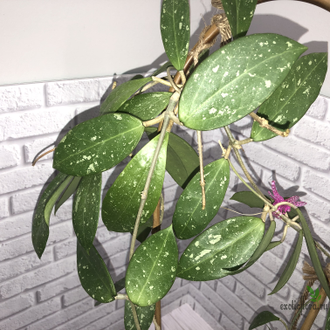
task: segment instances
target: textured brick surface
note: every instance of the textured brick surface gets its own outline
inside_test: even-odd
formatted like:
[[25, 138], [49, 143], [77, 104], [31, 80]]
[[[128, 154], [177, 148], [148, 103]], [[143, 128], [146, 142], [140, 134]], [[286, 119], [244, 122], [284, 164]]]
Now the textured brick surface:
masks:
[[[51, 154], [42, 159], [34, 168], [30, 165], [36, 155], [44, 149], [50, 149], [73, 125], [98, 115], [100, 99], [109, 93], [112, 77], [97, 79], [88, 79], [4, 87], [0, 88], [0, 288], [0, 329], [49, 330], [83, 329], [97, 330], [106, 329], [123, 330], [124, 302], [120, 301], [95, 307], [94, 302], [81, 287], [76, 270], [76, 240], [71, 224], [72, 199], [66, 202], [51, 220], [48, 245], [40, 262], [33, 250], [31, 239], [31, 222], [36, 203], [46, 182], [52, 174]], [[305, 208], [309, 215], [308, 219], [317, 237], [328, 244], [330, 215], [329, 206], [330, 176], [328, 172], [330, 155], [330, 126], [329, 99], [320, 96], [302, 120], [292, 129], [292, 133], [287, 139], [277, 138], [261, 143], [248, 144], [243, 147], [243, 160], [264, 192], [270, 190], [269, 181], [276, 179], [280, 193], [286, 196], [297, 194], [307, 203]], [[162, 303], [162, 311], [164, 315], [187, 303], [208, 322], [213, 329], [226, 330], [247, 329], [256, 313], [268, 308], [288, 321], [293, 313], [279, 309], [281, 305], [297, 299], [304, 285], [301, 269], [307, 249], [304, 244], [297, 268], [287, 285], [277, 295], [269, 295], [289, 259], [297, 234], [290, 232], [285, 242], [265, 255], [247, 271], [237, 275], [203, 283], [177, 279]], [[101, 219], [94, 243], [115, 280], [123, 277], [128, 261], [128, 249], [131, 234], [109, 233]], [[228, 141], [223, 130], [203, 132], [205, 165], [221, 156], [218, 139], [227, 147]], [[164, 226], [169, 225], [176, 202], [182, 191], [167, 173], [164, 182], [165, 213]], [[229, 200], [235, 191], [247, 190], [232, 173], [230, 183], [223, 205], [245, 213], [259, 212]], [[251, 124], [251, 118], [245, 118], [230, 126], [239, 139], [248, 136]], [[108, 188], [127, 164], [128, 158], [121, 165], [103, 174], [103, 187]], [[190, 143], [196, 148], [196, 134], [189, 129], [175, 127], [173, 131]], [[229, 210], [221, 209], [211, 224], [236, 215]], [[317, 320], [313, 330], [323, 327], [325, 312]], [[278, 222], [275, 239], [280, 239], [283, 226]], [[186, 248], [189, 240], [177, 243], [181, 252]], [[131, 76], [115, 78], [120, 84]], [[237, 162], [232, 158], [234, 166], [238, 168]], [[144, 137], [142, 146], [148, 141]]]
[[0, 87], [0, 112], [9, 112], [13, 111], [29, 109], [33, 109], [41, 107], [44, 103], [44, 95], [43, 91], [44, 87], [44, 84], [32, 84], [30, 85], [13, 86], [5, 87]]
[[19, 147], [16, 145], [10, 145], [6, 146], [1, 144], [0, 148], [0, 152], [1, 156], [0, 161], [0, 169], [5, 168], [17, 166], [19, 164], [21, 156]]

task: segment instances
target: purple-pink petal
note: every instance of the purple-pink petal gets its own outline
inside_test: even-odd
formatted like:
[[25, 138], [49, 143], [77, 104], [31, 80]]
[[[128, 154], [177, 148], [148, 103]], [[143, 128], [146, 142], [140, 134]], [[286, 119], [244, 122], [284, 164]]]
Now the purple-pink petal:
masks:
[[[306, 205], [307, 203], [300, 201], [298, 196], [293, 196], [285, 200], [284, 199], [278, 192], [274, 181], [273, 180], [271, 184], [272, 188], [272, 192], [268, 191], [269, 195], [274, 199], [273, 205], [275, 206], [277, 204], [285, 201], [290, 203], [298, 207]], [[288, 205], [282, 205], [278, 207], [277, 211], [281, 213], [282, 214], [284, 214], [290, 211], [291, 207]], [[273, 212], [273, 214], [276, 218], [280, 218], [280, 216], [275, 212]]]

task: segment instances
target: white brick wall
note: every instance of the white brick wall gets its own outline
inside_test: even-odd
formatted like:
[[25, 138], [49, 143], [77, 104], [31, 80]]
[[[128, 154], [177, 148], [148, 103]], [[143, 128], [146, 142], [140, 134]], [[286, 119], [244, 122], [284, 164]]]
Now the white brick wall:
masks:
[[[94, 303], [81, 288], [76, 272], [75, 255], [76, 244], [71, 223], [71, 201], [67, 202], [51, 220], [49, 243], [40, 262], [32, 248], [31, 237], [32, 214], [41, 190], [53, 172], [51, 164], [51, 155], [44, 158], [33, 168], [31, 164], [36, 154], [57, 142], [74, 125], [96, 115], [92, 110], [82, 113], [89, 109], [97, 110], [98, 102], [112, 82], [112, 77], [98, 79], [90, 79], [0, 87], [0, 330], [29, 329], [33, 330], [68, 329], [123, 329], [123, 303], [119, 302], [94, 307]], [[279, 137], [269, 141], [244, 146], [245, 156], [249, 158], [248, 167], [253, 170], [253, 176], [261, 182], [264, 190], [270, 190], [269, 183], [275, 177], [281, 195], [297, 194], [306, 202], [314, 232], [324, 241], [328, 242], [330, 213], [329, 206], [330, 176], [328, 172], [330, 164], [330, 125], [329, 98], [319, 97], [306, 116], [292, 131], [290, 137], [284, 139]], [[280, 305], [297, 298], [304, 284], [301, 272], [302, 261], [307, 259], [305, 245], [299, 263], [299, 267], [288, 285], [276, 295], [268, 295], [276, 283], [278, 270], [283, 270], [283, 261], [287, 260], [295, 234], [290, 233], [286, 242], [261, 258], [260, 262], [242, 274], [204, 283], [193, 282], [177, 279], [169, 294], [162, 301], [164, 315], [186, 302], [215, 329], [247, 329], [255, 313], [265, 309], [267, 305], [288, 321], [291, 313], [280, 310]], [[105, 260], [114, 279], [119, 279], [127, 264], [127, 250], [131, 235], [114, 233], [109, 233], [101, 222], [97, 234], [95, 244]], [[221, 152], [217, 142], [220, 138], [226, 144], [227, 140], [220, 129], [203, 133], [204, 155], [207, 163], [220, 156]], [[174, 210], [174, 202], [182, 191], [167, 174], [164, 182], [165, 207], [165, 223], [169, 221]], [[125, 165], [125, 161], [119, 167], [104, 174], [104, 186], [109, 186]], [[237, 135], [241, 129], [247, 136], [251, 120], [244, 119], [232, 126]], [[196, 147], [195, 134], [185, 129], [174, 128], [176, 132]], [[243, 185], [232, 175], [226, 200]], [[222, 208], [213, 223], [235, 215]], [[322, 327], [326, 313], [321, 312], [314, 329]], [[230, 201], [237, 210], [252, 213], [251, 209], [245, 209]], [[189, 243], [185, 241], [178, 244], [181, 252]]]

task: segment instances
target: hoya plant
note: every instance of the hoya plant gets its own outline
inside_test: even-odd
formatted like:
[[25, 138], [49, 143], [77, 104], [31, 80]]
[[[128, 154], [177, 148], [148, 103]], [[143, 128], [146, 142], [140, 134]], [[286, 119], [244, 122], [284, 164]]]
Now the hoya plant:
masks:
[[[77, 238], [77, 268], [81, 285], [91, 297], [100, 303], [113, 303], [117, 299], [125, 299], [125, 329], [148, 329], [153, 319], [157, 303], [167, 294], [177, 277], [192, 281], [209, 281], [243, 272], [254, 264], [266, 251], [275, 248], [284, 241], [287, 229], [296, 231], [298, 237], [289, 260], [272, 292], [277, 292], [286, 284], [296, 267], [303, 240], [306, 242], [312, 265], [326, 295], [330, 298], [330, 289], [316, 250], [316, 246], [326, 252], [313, 238], [304, 216], [299, 207], [306, 205], [295, 196], [285, 198], [278, 193], [274, 182], [269, 196], [262, 193], [250, 175], [241, 156], [241, 145], [288, 136], [290, 128], [299, 122], [319, 94], [327, 69], [327, 53], [302, 54], [308, 49], [303, 45], [284, 36], [270, 33], [246, 35], [255, 10], [257, 0], [222, 0], [224, 14], [203, 32], [197, 45], [190, 51], [190, 20], [188, 0], [162, 0], [160, 27], [163, 44], [169, 61], [155, 72], [147, 77], [140, 76], [115, 87], [101, 105], [99, 116], [79, 124], [66, 134], [54, 150], [53, 166], [57, 173], [40, 198], [33, 218], [32, 239], [35, 252], [41, 258], [46, 247], [52, 210], [56, 211], [73, 194], [72, 224]], [[131, 244], [128, 252], [130, 261], [124, 278], [115, 284], [105, 264], [93, 243], [98, 225], [100, 208], [103, 222], [109, 231], [131, 233]], [[260, 209], [260, 217], [243, 215], [221, 221], [208, 227], [218, 212], [226, 193], [231, 175], [236, 175], [248, 189], [235, 194], [231, 199]], [[177, 201], [171, 224], [161, 230], [162, 189], [166, 170], [183, 190]], [[220, 142], [219, 158], [204, 167], [201, 138], [202, 132], [222, 128], [230, 139], [227, 146]], [[102, 173], [116, 166], [129, 155], [131, 159], [108, 190], [102, 202], [101, 197]], [[234, 138], [229, 126], [247, 116], [254, 118], [250, 138], [239, 140]], [[173, 124], [197, 131], [198, 153], [183, 139], [171, 132]], [[269, 312], [266, 316], [262, 313], [251, 325], [251, 329], [277, 318]], [[285, 223], [282, 240], [273, 240], [276, 226], [280, 221]], [[207, 51], [221, 30], [221, 47], [211, 54]], [[179, 258], [178, 241], [193, 239]], [[145, 132], [150, 140], [139, 152], [134, 152]], [[157, 84], [168, 86], [168, 92], [150, 92], [150, 88]], [[235, 156], [241, 169], [234, 168], [230, 159]], [[156, 328], [160, 327], [160, 320], [155, 318]], [[141, 244], [135, 249], [137, 239]]]

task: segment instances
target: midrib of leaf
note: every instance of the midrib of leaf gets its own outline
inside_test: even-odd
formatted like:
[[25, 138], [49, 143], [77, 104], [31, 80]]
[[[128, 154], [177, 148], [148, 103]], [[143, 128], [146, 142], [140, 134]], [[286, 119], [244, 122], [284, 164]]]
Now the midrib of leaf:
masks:
[[70, 155], [64, 159], [61, 160], [56, 163], [59, 164], [63, 162], [84, 152], [85, 152], [90, 149], [99, 147], [105, 143], [110, 141], [120, 136], [131, 132], [135, 130], [140, 129], [140, 127], [137, 127], [126, 131], [123, 133], [118, 134], [107, 139], [105, 139], [90, 146], [80, 151]]
[[166, 241], [171, 232], [171, 230], [169, 230], [167, 235], [166, 236], [164, 240], [164, 244], [162, 246], [158, 254], [152, 267], [150, 273], [149, 271], [149, 275], [146, 280], [145, 283], [140, 292], [140, 294], [137, 300], [139, 301], [142, 294], [145, 289], [146, 286], [149, 280], [149, 279], [152, 275], [154, 269], [164, 248], [166, 244]]
[[[174, 37], [174, 42], [176, 46], [176, 52], [175, 52], [177, 59], [179, 65], [181, 63], [180, 58], [178, 52], [178, 43], [176, 34], [176, 30], [174, 27], [173, 31]], [[171, 16], [173, 21], [173, 28], [175, 25], [175, 20], [174, 16], [175, 16], [173, 13], [173, 16]], [[173, 11], [172, 12], [174, 13], [174, 8], [175, 10], [174, 3], [175, 2], [172, 2]]]
[[[187, 222], [186, 226], [181, 230], [181, 235], [184, 230], [185, 230], [188, 225], [188, 221], [190, 223], [192, 218], [198, 207], [199, 206], [200, 206], [202, 199], [202, 197], [201, 197], [196, 204], [196, 206], [193, 210], [189, 219]], [[219, 165], [219, 169], [220, 170], [216, 171], [216, 174], [215, 173], [211, 182], [208, 187], [208, 188], [205, 189], [205, 195], [211, 187], [211, 186], [215, 180], [216, 175], [220, 172], [220, 171], [223, 166], [223, 163], [220, 167]], [[208, 172], [211, 173], [211, 172], [212, 171]]]
[[[199, 265], [207, 261], [212, 258], [213, 258], [213, 256], [219, 253], [223, 250], [229, 246], [233, 245], [239, 240], [243, 238], [248, 235], [252, 230], [253, 233], [254, 229], [259, 225], [257, 224], [254, 226], [249, 228], [249, 229], [245, 234], [240, 236], [236, 239], [232, 241], [230, 241], [230, 243], [225, 244], [222, 249], [212, 253], [208, 254], [208, 257], [205, 258], [198, 263], [191, 266], [192, 267], [186, 268], [185, 267], [184, 272], [188, 271], [193, 268], [197, 266], [195, 265]], [[180, 274], [179, 272], [178, 275]]]
[[[82, 222], [85, 223], [84, 221], [86, 214], [86, 212], [82, 212], [81, 218], [82, 216]], [[84, 226], [84, 230], [83, 232], [84, 240], [86, 240], [86, 231], [85, 233], [86, 226]], [[85, 192], [85, 196], [79, 200], [84, 199], [84, 203], [82, 204], [85, 204], [85, 200], [86, 200], [87, 195]], [[90, 187], [91, 183], [90, 181], [88, 184], [88, 188]], [[91, 189], [86, 190], [89, 191], [91, 191]], [[87, 202], [86, 204], [88, 204]]]
[[[298, 50], [293, 50], [291, 51], [285, 51], [280, 54], [275, 55], [270, 57], [265, 60], [260, 62], [256, 65], [252, 67], [245, 72], [243, 72], [240, 76], [236, 77], [227, 84], [222, 87], [219, 89], [209, 97], [194, 110], [196, 111], [191, 112], [190, 116], [193, 116], [199, 109], [203, 107], [205, 103], [207, 103], [210, 99], [215, 97], [217, 95], [222, 92], [224, 88], [228, 87], [235, 83], [236, 81], [237, 80], [242, 78], [252, 71], [252, 70], [266, 62], [270, 61], [274, 58], [282, 56], [285, 53], [294, 52]], [[194, 103], [199, 93], [195, 93], [195, 96], [191, 104], [195, 104]], [[203, 84], [206, 78], [206, 77], [210, 77], [208, 75], [204, 75], [204, 77], [201, 83], [201, 85]], [[216, 60], [212, 61], [212, 65], [215, 64]], [[211, 118], [207, 120], [214, 120], [214, 117]], [[263, 78], [259, 78], [263, 80], [265, 79]]]

